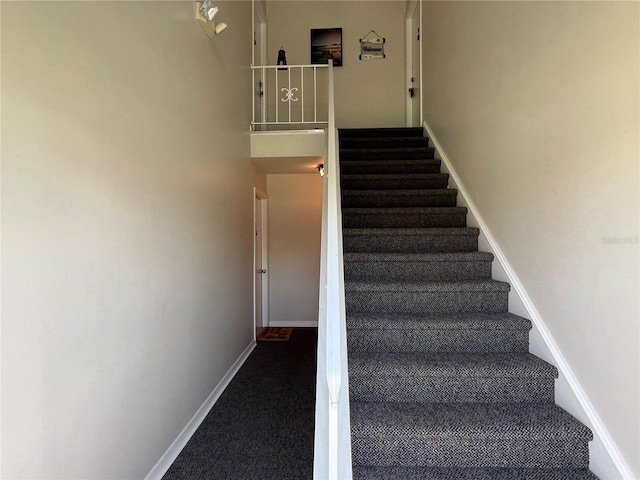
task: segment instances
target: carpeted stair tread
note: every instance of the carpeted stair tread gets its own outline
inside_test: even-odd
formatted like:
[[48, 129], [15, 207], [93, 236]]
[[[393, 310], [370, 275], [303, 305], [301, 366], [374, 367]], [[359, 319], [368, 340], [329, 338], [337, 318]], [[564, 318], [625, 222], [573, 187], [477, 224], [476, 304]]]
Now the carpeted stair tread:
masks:
[[466, 217], [467, 211], [466, 207], [343, 207], [342, 212], [343, 228], [399, 228], [462, 227], [466, 224]]
[[493, 255], [486, 252], [459, 252], [457, 253], [349, 253], [344, 254], [344, 270], [345, 280], [378, 281], [382, 280], [393, 281], [455, 281], [491, 278], [491, 266]]
[[402, 142], [405, 144], [424, 143], [428, 143], [429, 138], [425, 136], [387, 135], [383, 136], [371, 137], [345, 137], [341, 139], [340, 144], [341, 149], [353, 148], [352, 145], [359, 145], [361, 144], [365, 146], [372, 143], [379, 142], [384, 144], [389, 143]]
[[574, 437], [589, 441], [594, 438], [590, 430], [561, 408], [554, 404], [470, 404], [370, 402], [352, 402], [352, 435], [376, 436], [399, 435], [405, 438], [428, 437], [434, 438], [455, 435], [461, 437], [476, 437], [481, 439], [504, 438], [531, 438], [548, 436], [559, 437]]
[[350, 394], [351, 401], [378, 402], [491, 403], [503, 403], [507, 402], [550, 403], [554, 402], [554, 384], [558, 374], [556, 368], [528, 353], [470, 353], [448, 352], [437, 353], [379, 352], [351, 352], [349, 356]]
[[441, 161], [436, 159], [415, 159], [413, 160], [377, 160], [374, 164], [373, 162], [356, 160], [350, 161], [342, 161], [340, 165], [341, 174], [410, 174], [433, 173], [440, 173], [440, 169]]
[[361, 208], [344, 208], [343, 211], [347, 214], [353, 213], [362, 214], [387, 214], [408, 215], [425, 214], [423, 213], [442, 215], [446, 215], [462, 213], [467, 213], [467, 207], [398, 207], [363, 207]]
[[342, 191], [342, 197], [353, 196], [360, 196], [364, 197], [373, 196], [378, 196], [383, 195], [389, 197], [424, 196], [438, 196], [442, 195], [451, 196], [457, 196], [457, 190], [445, 188], [443, 189], [400, 189], [402, 190], [395, 189], [391, 190], [379, 189], [368, 190], [360, 189], [356, 189], [352, 190], [346, 189]]
[[340, 160], [365, 160], [374, 162], [380, 160], [397, 160], [420, 159], [427, 159], [434, 158], [435, 150], [433, 147], [420, 146], [410, 147], [373, 148], [358, 148], [342, 149], [340, 152]]
[[552, 403], [554, 399], [554, 381], [559, 376], [556, 368], [528, 353], [409, 353], [351, 352], [349, 356], [350, 396], [352, 401], [376, 402], [485, 403], [523, 402], [538, 403]]
[[411, 137], [403, 136], [386, 136], [382, 137], [364, 137], [342, 138], [340, 141], [340, 145], [341, 151], [348, 151], [349, 149], [360, 148], [371, 148], [376, 147], [381, 148], [404, 147], [427, 147], [429, 143], [428, 137], [421, 137], [415, 136]]
[[482, 480], [598, 480], [596, 476], [587, 469], [573, 469], [569, 468], [563, 469], [521, 468], [448, 468], [426, 467], [389, 467], [353, 466], [353, 480]]
[[532, 326], [531, 321], [509, 312], [491, 313], [475, 313], [430, 315], [406, 314], [353, 313], [347, 314], [347, 328], [351, 329], [408, 330], [439, 330], [443, 329], [456, 331], [462, 329], [493, 330], [530, 330]]
[[[397, 173], [386, 174], [370, 173], [361, 173], [357, 174], [341, 174], [341, 182], [342, 190], [353, 190], [357, 189], [366, 190], [375, 190], [386, 189], [390, 190], [401, 189], [434, 188], [446, 188], [450, 176], [446, 173]], [[420, 183], [426, 185], [435, 185], [432, 187], [421, 187], [412, 186]], [[363, 187], [351, 187], [350, 184], [359, 185], [363, 185]], [[382, 188], [377, 185], [391, 185], [387, 188]]]
[[426, 281], [422, 282], [410, 281], [345, 281], [345, 305], [347, 313], [358, 312], [399, 313], [424, 313], [431, 314], [477, 312], [498, 312], [507, 311], [508, 305], [509, 284], [492, 280], [465, 280], [463, 281]]
[[456, 203], [457, 191], [453, 189], [422, 189], [388, 190], [344, 190], [342, 196], [342, 206], [346, 208], [365, 208], [369, 207], [384, 208], [413, 207], [455, 207]]
[[384, 128], [339, 128], [339, 138], [356, 138], [371, 137], [375, 138], [384, 137], [397, 137], [401, 136], [406, 137], [422, 137], [424, 132], [422, 127], [388, 127]]
[[[350, 160], [352, 156], [358, 156], [362, 158], [381, 158], [392, 159], [398, 155], [403, 154], [409, 154], [410, 156], [395, 159], [411, 159], [416, 154], [422, 155], [422, 158], [429, 158], [428, 155], [434, 152], [434, 147], [418, 146], [402, 146], [400, 147], [388, 147], [384, 148], [374, 147], [370, 148], [364, 147], [342, 149], [340, 155], [342, 159], [343, 156], [345, 160]], [[373, 155], [375, 157], [369, 157], [369, 155]]]
[[427, 354], [417, 353], [353, 353], [349, 354], [349, 370], [352, 377], [366, 376], [427, 377], [462, 375], [466, 377], [489, 377], [494, 376], [518, 378], [523, 376], [534, 377], [547, 377], [558, 378], [557, 368], [529, 353], [513, 354], [496, 353], [474, 354], [452, 352], [448, 353]]
[[528, 353], [529, 332], [532, 326], [529, 320], [507, 312], [489, 313], [470, 312], [462, 314], [443, 314], [435, 315], [413, 314], [348, 313], [347, 318], [348, 343], [350, 352], [406, 352], [438, 353], [442, 352], [495, 353]]
[[367, 252], [371, 253], [382, 252], [412, 253], [429, 252], [458, 252], [477, 251], [479, 230], [471, 227], [454, 227], [442, 228], [438, 227], [424, 228], [368, 228], [364, 227], [348, 228], [344, 227], [343, 232], [343, 248], [345, 252]]
[[470, 467], [511, 467], [588, 468], [588, 442], [593, 439], [591, 431], [561, 408], [551, 403], [414, 403], [392, 402], [351, 402], [352, 451], [355, 465]]
[[344, 254], [344, 261], [347, 262], [438, 262], [468, 262], [473, 261], [488, 262], [492, 262], [494, 257], [492, 253], [486, 252], [448, 252], [426, 253], [358, 253], [353, 252]]
[[412, 175], [403, 174], [342, 174], [341, 177], [342, 180], [348, 180], [354, 178], [365, 180], [369, 180], [374, 181], [380, 179], [387, 179], [391, 178], [395, 179], [402, 180], [409, 178], [442, 178], [447, 177], [448, 179], [448, 174], [444, 173], [436, 173], [434, 174], [410, 174]]
[[509, 292], [510, 286], [508, 283], [489, 279], [491, 280], [477, 280], [442, 282], [388, 282], [383, 281], [375, 282], [349, 281], [345, 281], [345, 292], [387, 292], [470, 292]]
[[440, 228], [395, 228], [391, 229], [387, 228], [347, 228], [343, 229], [343, 236], [371, 236], [375, 237], [386, 236], [422, 236], [427, 235], [436, 237], [439, 236], [443, 237], [458, 236], [478, 237], [479, 233], [479, 229], [474, 227]]

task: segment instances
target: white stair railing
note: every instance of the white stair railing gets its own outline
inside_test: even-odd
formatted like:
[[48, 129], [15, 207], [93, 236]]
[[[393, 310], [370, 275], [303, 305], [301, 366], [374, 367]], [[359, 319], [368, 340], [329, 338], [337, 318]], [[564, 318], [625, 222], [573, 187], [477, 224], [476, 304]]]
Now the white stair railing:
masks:
[[251, 66], [254, 89], [254, 93], [257, 97], [253, 103], [252, 130], [258, 130], [276, 126], [327, 126], [328, 99], [326, 86], [328, 79], [328, 65]]
[[337, 132], [335, 122], [333, 76], [333, 66], [330, 60], [328, 75], [328, 102], [327, 153], [325, 157], [325, 173], [323, 189], [322, 233], [320, 290], [319, 297], [318, 351], [315, 434], [314, 445], [314, 480], [350, 480], [352, 475], [349, 402], [345, 304], [342, 238], [341, 202], [339, 180], [339, 166]]

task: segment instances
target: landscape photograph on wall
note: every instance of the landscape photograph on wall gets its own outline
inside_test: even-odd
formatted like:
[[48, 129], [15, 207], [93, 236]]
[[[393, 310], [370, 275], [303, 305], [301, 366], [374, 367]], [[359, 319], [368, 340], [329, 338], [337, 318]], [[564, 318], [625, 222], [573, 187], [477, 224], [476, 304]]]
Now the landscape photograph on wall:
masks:
[[329, 28], [325, 29], [311, 29], [311, 64], [327, 64], [329, 59], [333, 60], [334, 66], [342, 66], [342, 28]]

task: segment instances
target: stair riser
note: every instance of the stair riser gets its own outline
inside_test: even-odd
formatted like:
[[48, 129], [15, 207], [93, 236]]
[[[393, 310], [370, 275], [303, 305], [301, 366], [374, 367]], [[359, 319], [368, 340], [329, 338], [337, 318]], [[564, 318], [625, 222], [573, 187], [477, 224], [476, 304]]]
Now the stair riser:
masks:
[[343, 248], [345, 253], [351, 252], [366, 253], [420, 253], [443, 252], [470, 252], [478, 250], [478, 237], [473, 235], [456, 236], [430, 235], [386, 235], [382, 236], [374, 235], [343, 235]]
[[428, 438], [411, 438], [403, 437], [395, 438], [391, 433], [383, 437], [364, 437], [352, 434], [352, 444], [353, 464], [358, 465], [387, 466], [397, 465], [416, 466], [463, 467], [543, 468], [588, 468], [588, 443], [577, 439], [524, 439], [460, 438], [453, 434], [448, 439]]
[[520, 402], [539, 403], [554, 401], [554, 378], [496, 378], [488, 377], [482, 378], [459, 375], [454, 376], [405, 378], [406, 377], [360, 377], [357, 372], [350, 372], [349, 392], [352, 401], [384, 402], [400, 402], [487, 403]]
[[436, 173], [440, 173], [440, 165], [430, 163], [400, 164], [387, 163], [382, 161], [376, 162], [355, 162], [341, 163], [340, 170], [342, 174], [411, 174]]
[[346, 281], [397, 281], [401, 280], [412, 281], [445, 281], [487, 279], [491, 278], [491, 262], [486, 261], [416, 262], [393, 262], [389, 261], [381, 262], [371, 261], [357, 262], [345, 261], [344, 265], [345, 277]]
[[469, 353], [523, 353], [528, 352], [529, 330], [453, 330], [449, 329], [435, 330], [406, 330], [349, 329], [348, 338], [348, 347], [350, 352], [389, 352], [398, 353], [409, 352], [432, 353], [450, 352]]
[[380, 190], [411, 189], [445, 189], [448, 185], [448, 178], [443, 175], [435, 175], [434, 177], [428, 178], [418, 178], [409, 176], [400, 179], [392, 178], [381, 178], [373, 179], [369, 178], [347, 177], [342, 176], [341, 183], [342, 190]]
[[404, 207], [435, 207], [439, 206], [446, 207], [452, 207], [456, 206], [456, 191], [452, 194], [432, 195], [385, 195], [382, 190], [380, 195], [357, 195], [343, 194], [342, 202], [342, 206], [346, 208], [361, 207], [379, 207], [383, 208]]
[[435, 213], [417, 214], [388, 213], [378, 214], [361, 214], [353, 212], [343, 212], [343, 228], [421, 228], [444, 227], [464, 227], [466, 224], [466, 213], [463, 211], [456, 214], [439, 214]]
[[361, 313], [380, 313], [389, 314], [398, 313], [421, 314], [467, 313], [472, 312], [497, 313], [508, 311], [508, 292], [472, 292], [464, 291], [461, 292], [346, 292], [346, 312]]
[[379, 137], [377, 138], [344, 138], [340, 140], [340, 148], [346, 150], [350, 149], [373, 148], [405, 148], [409, 147], [428, 148], [429, 144], [429, 139], [425, 137]]
[[345, 161], [360, 160], [366, 161], [387, 160], [429, 159], [434, 159], [435, 148], [399, 148], [397, 149], [376, 151], [375, 149], [362, 149], [342, 150], [340, 153], [340, 159]]

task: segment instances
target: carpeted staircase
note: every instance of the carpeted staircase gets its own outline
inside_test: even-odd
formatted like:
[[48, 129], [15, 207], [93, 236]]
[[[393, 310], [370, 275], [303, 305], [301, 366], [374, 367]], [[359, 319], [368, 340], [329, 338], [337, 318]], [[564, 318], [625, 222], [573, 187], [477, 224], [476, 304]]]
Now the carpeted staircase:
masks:
[[482, 479], [561, 480], [596, 479], [588, 469], [588, 442], [593, 438], [590, 430], [553, 403], [556, 368], [527, 352], [530, 321], [508, 312], [509, 284], [491, 279], [492, 254], [478, 251], [478, 229], [466, 227], [466, 208], [456, 206], [457, 190], [447, 189], [448, 175], [443, 173], [421, 129], [340, 129], [341, 179], [353, 465], [355, 479], [452, 480]]

